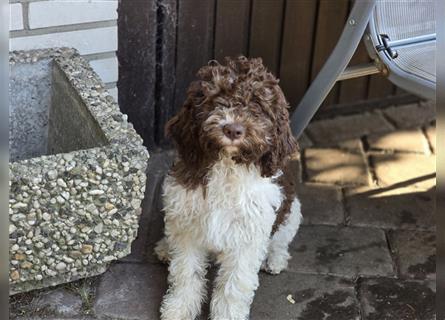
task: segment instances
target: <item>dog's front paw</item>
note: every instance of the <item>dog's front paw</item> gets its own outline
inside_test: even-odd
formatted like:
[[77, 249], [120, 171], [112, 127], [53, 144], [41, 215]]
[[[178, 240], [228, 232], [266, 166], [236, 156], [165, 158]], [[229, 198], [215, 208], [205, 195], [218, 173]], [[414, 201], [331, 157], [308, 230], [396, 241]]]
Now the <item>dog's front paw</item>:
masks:
[[187, 309], [185, 309], [181, 306], [163, 305], [160, 311], [161, 315], [160, 319], [163, 320], [193, 320], [192, 316], [189, 313]]
[[269, 259], [264, 261], [261, 267], [261, 270], [273, 275], [277, 275], [287, 268], [288, 262], [287, 264], [287, 260], [279, 259]]
[[170, 263], [170, 259], [168, 243], [165, 237], [164, 238], [157, 242], [155, 249], [154, 247], [154, 252], [158, 259], [162, 262], [166, 264]]

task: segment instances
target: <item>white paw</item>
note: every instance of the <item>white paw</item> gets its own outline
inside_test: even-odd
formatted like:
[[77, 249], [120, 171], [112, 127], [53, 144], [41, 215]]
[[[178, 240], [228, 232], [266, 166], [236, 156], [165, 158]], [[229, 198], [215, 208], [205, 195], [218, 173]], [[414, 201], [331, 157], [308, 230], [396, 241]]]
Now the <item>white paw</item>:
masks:
[[162, 306], [160, 311], [161, 313], [161, 320], [193, 320], [194, 318], [190, 315], [188, 310], [187, 309], [176, 306]]
[[286, 269], [288, 264], [287, 259], [268, 259], [264, 264], [264, 268], [262, 265], [262, 270], [263, 270], [268, 273], [273, 275], [277, 275], [281, 273], [282, 271]]
[[164, 238], [157, 242], [155, 249], [154, 247], [154, 251], [158, 259], [162, 262], [168, 264], [170, 261], [169, 251], [168, 244], [166, 238]]

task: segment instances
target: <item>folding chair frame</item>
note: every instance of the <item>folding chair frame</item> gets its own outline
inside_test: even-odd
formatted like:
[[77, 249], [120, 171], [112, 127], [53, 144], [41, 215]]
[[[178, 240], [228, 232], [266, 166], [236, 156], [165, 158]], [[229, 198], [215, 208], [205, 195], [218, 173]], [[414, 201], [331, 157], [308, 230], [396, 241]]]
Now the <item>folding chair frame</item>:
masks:
[[[298, 106], [291, 117], [291, 127], [295, 136], [299, 137], [311, 120], [330, 91], [337, 81], [345, 80], [382, 72], [388, 75], [389, 80], [402, 88], [429, 99], [435, 99], [435, 83], [419, 78], [400, 69], [392, 62], [389, 53], [385, 50], [377, 52], [374, 47], [376, 43], [382, 45], [380, 37], [375, 30], [374, 21], [371, 16], [378, 0], [356, 0], [351, 11], [339, 40], [333, 51], [315, 79], [312, 83]], [[357, 48], [364, 34], [365, 44], [374, 63], [346, 68]], [[397, 45], [402, 46], [425, 41], [435, 41], [435, 34], [413, 38], [409, 41], [398, 41]]]

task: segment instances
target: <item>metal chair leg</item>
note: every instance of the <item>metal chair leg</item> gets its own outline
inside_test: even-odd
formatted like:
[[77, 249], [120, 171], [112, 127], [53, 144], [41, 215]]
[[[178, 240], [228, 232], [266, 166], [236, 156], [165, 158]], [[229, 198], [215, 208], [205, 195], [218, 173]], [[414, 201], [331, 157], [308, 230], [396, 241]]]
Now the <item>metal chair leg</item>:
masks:
[[347, 21], [340, 38], [333, 51], [315, 79], [305, 94], [303, 98], [291, 117], [291, 126], [294, 136], [299, 137], [310, 121], [350, 61], [363, 35], [377, 0], [356, 0]]

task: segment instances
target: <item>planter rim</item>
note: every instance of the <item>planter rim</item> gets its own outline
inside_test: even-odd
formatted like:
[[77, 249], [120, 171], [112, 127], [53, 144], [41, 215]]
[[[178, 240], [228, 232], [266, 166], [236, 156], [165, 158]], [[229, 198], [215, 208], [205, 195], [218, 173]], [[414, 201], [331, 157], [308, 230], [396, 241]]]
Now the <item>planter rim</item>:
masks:
[[[121, 145], [125, 148], [138, 149], [149, 156], [147, 149], [143, 145], [143, 140], [136, 132], [132, 124], [128, 122], [128, 116], [120, 111], [118, 104], [110, 94], [97, 74], [75, 48], [60, 47], [41, 49], [13, 51], [9, 52], [9, 63], [11, 67], [18, 63], [23, 64], [32, 64], [47, 59], [51, 59], [66, 76], [68, 81], [72, 85], [107, 139], [107, 145], [84, 149], [85, 150], [108, 148], [113, 144]], [[23, 159], [11, 163], [18, 163], [25, 162], [30, 159]], [[87, 78], [91, 84], [88, 87], [83, 80]], [[75, 154], [83, 150], [75, 150], [66, 153]], [[52, 157], [56, 155], [43, 155], [39, 157]], [[97, 94], [98, 89], [102, 94]]]

